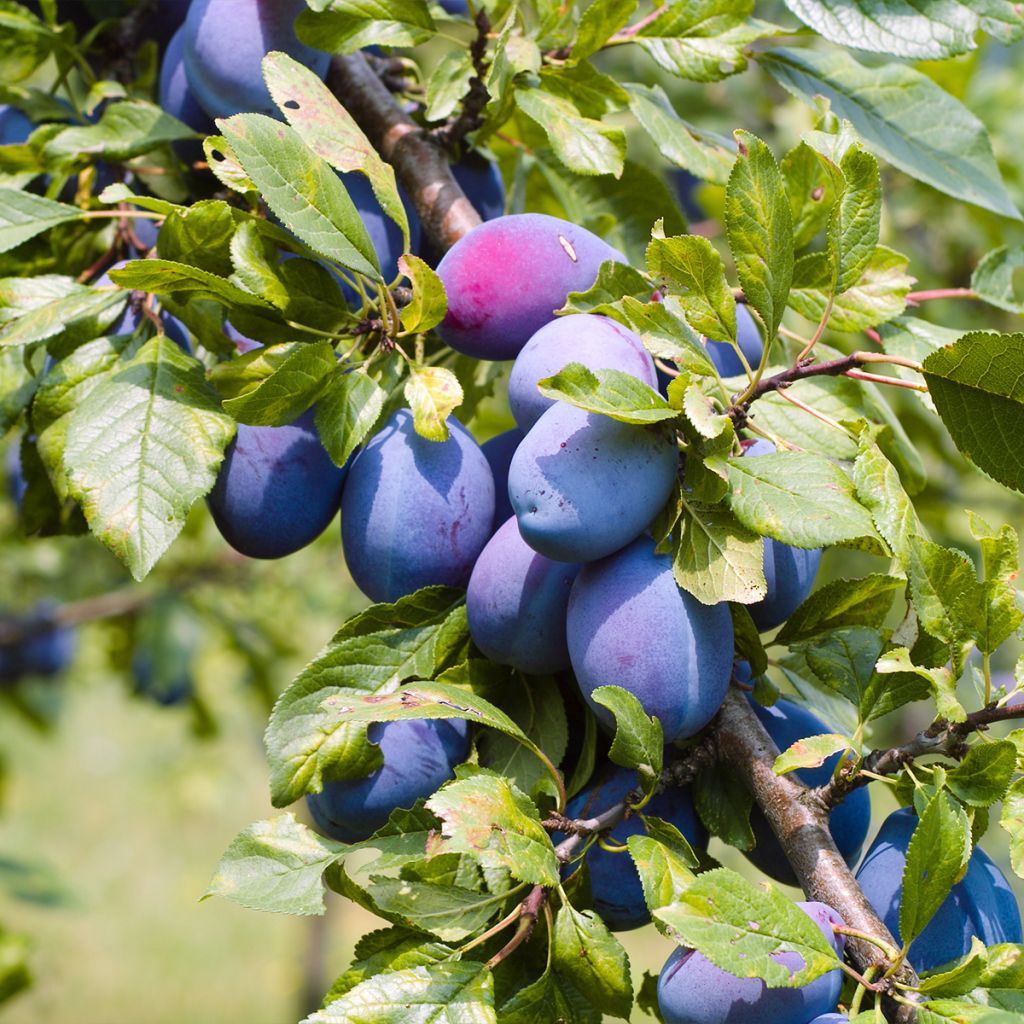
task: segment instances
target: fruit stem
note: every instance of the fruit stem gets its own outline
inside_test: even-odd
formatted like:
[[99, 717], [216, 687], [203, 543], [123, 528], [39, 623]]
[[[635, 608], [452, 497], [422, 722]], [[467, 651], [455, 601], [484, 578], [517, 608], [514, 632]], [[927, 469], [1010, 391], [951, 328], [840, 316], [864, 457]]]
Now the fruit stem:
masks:
[[492, 970], [517, 949], [521, 945], [528, 940], [533, 931], [538, 916], [547, 899], [547, 889], [540, 885], [536, 885], [518, 907], [518, 924], [515, 932], [506, 945], [487, 961], [485, 965], [487, 969]]

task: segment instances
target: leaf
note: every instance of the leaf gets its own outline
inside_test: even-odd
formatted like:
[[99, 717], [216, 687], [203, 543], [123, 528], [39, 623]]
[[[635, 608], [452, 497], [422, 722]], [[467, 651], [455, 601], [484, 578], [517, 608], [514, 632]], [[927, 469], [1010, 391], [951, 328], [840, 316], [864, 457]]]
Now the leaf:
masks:
[[609, 38], [626, 25], [637, 6], [637, 0], [593, 0], [581, 15], [577, 32], [577, 36], [572, 48], [572, 55], [575, 60], [582, 60], [593, 55], [602, 48]]
[[364, 442], [378, 420], [383, 408], [386, 392], [362, 370], [346, 370], [338, 368], [318, 402], [315, 423], [320, 440], [336, 465], [343, 466], [358, 446]]
[[889, 546], [901, 566], [906, 569], [910, 559], [910, 538], [922, 531], [916, 512], [893, 466], [874, 442], [875, 433], [865, 430], [860, 437], [860, 452], [854, 463], [853, 476], [858, 498], [869, 511], [879, 534]]
[[261, 114], [240, 114], [217, 122], [242, 167], [284, 225], [315, 251], [351, 269], [379, 281], [379, 268], [375, 250], [359, 214], [337, 174], [325, 160], [309, 150], [293, 128]]
[[717, 185], [726, 185], [735, 159], [734, 143], [729, 139], [698, 128], [679, 117], [661, 86], [649, 87], [637, 84], [623, 83], [629, 95], [630, 110], [664, 156], [678, 166], [686, 169], [698, 177]]
[[811, 549], [876, 535], [869, 512], [857, 500], [852, 482], [837, 465], [822, 457], [806, 453], [787, 452], [751, 458], [734, 458], [726, 461], [730, 490], [727, 503], [740, 522], [749, 529], [793, 546]]
[[[693, 881], [695, 863], [681, 848], [651, 836], [639, 834], [627, 837], [629, 852], [641, 881], [646, 904], [651, 911], [674, 904]], [[654, 923], [660, 928], [666, 928], [659, 918], [653, 917]]]
[[430, 266], [417, 256], [407, 254], [400, 257], [398, 263], [399, 270], [411, 281], [413, 295], [410, 301], [401, 311], [401, 320], [403, 328], [407, 331], [417, 333], [428, 331], [442, 321], [447, 313], [447, 301], [442, 281]]
[[1024, 778], [1018, 778], [1009, 788], [1004, 797], [1000, 821], [1000, 825], [1009, 835], [1009, 848], [1011, 864], [1015, 873], [1024, 878]]
[[919, 820], [909, 843], [903, 876], [899, 915], [900, 937], [905, 944], [911, 943], [924, 929], [948, 896], [952, 887], [961, 876], [971, 855], [970, 830], [965, 811], [948, 793], [940, 790], [929, 802]]
[[568, 979], [547, 970], [538, 980], [520, 989], [500, 1007], [500, 1024], [534, 1024], [541, 1020], [551, 1019], [562, 1024], [601, 1024], [601, 1014], [590, 1005]]
[[911, 0], [786, 0], [786, 6], [802, 21], [829, 41], [843, 46], [915, 60], [940, 60], [975, 49], [974, 37], [980, 28], [1005, 41], [1024, 33], [1024, 19], [1010, 0], [994, 0], [979, 6], [958, 0], [924, 0], [918, 3]]
[[365, 174], [382, 209], [401, 229], [407, 242], [409, 235], [408, 216], [399, 194], [393, 167], [380, 157], [356, 122], [318, 75], [285, 53], [277, 51], [266, 54], [262, 63], [263, 75], [272, 98], [305, 144], [315, 153], [343, 173], [358, 171]]
[[615, 733], [608, 756], [614, 763], [626, 768], [636, 768], [645, 793], [650, 793], [660, 780], [664, 753], [664, 738], [658, 718], [647, 715], [636, 696], [620, 687], [604, 685], [593, 690], [591, 694], [592, 699], [612, 712], [615, 722]]
[[781, 169], [789, 199], [794, 231], [794, 247], [799, 250], [810, 244], [826, 224], [835, 200], [838, 181], [829, 161], [825, 161], [804, 141], [788, 153], [781, 162]]
[[987, 253], [976, 266], [971, 278], [971, 288], [982, 300], [1009, 312], [1024, 315], [1024, 290], [1021, 286], [1020, 270], [1024, 265], [1024, 246], [1003, 246]]
[[988, 807], [1002, 798], [1009, 786], [1016, 768], [1016, 746], [1012, 741], [1005, 740], [973, 745], [957, 767], [948, 772], [946, 783], [948, 789], [962, 802], [970, 806]]
[[707, 337], [721, 341], [736, 341], [736, 302], [728, 285], [720, 256], [707, 239], [695, 234], [671, 238], [653, 238], [647, 249], [647, 269], [665, 289], [680, 297], [680, 304], [691, 327]]
[[[761, 978], [768, 987], [799, 987], [837, 967], [836, 953], [812, 919], [773, 887], [760, 888], [730, 869], [720, 868], [701, 874], [682, 894], [677, 903], [654, 911], [654, 915], [667, 925], [682, 945], [696, 949], [715, 965], [737, 977]], [[774, 953], [797, 952], [805, 965], [794, 972], [775, 959]]]
[[813, 641], [799, 648], [816, 680], [825, 688], [841, 696], [862, 712], [866, 720], [870, 712], [868, 697], [874, 676], [875, 666], [884, 646], [881, 634], [877, 630], [863, 626], [851, 626], [837, 629], [819, 636]]
[[256, 184], [252, 181], [243, 169], [230, 145], [224, 137], [219, 135], [209, 135], [202, 141], [203, 151], [211, 171], [224, 186], [239, 194], [246, 195], [258, 191]]
[[437, 28], [424, 0], [320, 0], [314, 10], [301, 12], [295, 24], [296, 33], [301, 41], [314, 48], [333, 53], [355, 53], [369, 45], [402, 47], [415, 46], [430, 39]]
[[468, 636], [461, 592], [436, 586], [425, 589], [389, 605], [374, 605], [348, 621], [279, 698], [272, 712], [265, 739], [270, 766], [271, 795], [274, 806], [286, 806], [307, 793], [319, 792], [326, 779], [360, 778], [379, 768], [382, 762], [379, 748], [366, 742], [364, 726], [349, 726], [322, 703], [327, 696], [360, 688], [369, 694], [395, 688], [407, 679], [431, 677], [448, 665]]
[[1024, 334], [1001, 334], [971, 331], [952, 345], [935, 351], [924, 361], [924, 375], [937, 410], [958, 449], [981, 470], [1006, 486], [1024, 492], [1024, 457], [1013, 441], [1024, 427]]
[[291, 423], [317, 400], [337, 363], [333, 347], [327, 340], [257, 349], [231, 361], [219, 364], [211, 374], [211, 379], [223, 394], [234, 392], [234, 396], [224, 399], [224, 409], [241, 422], [247, 424], [277, 426]]
[[967, 714], [957, 700], [956, 689], [956, 678], [946, 666], [930, 669], [920, 667], [914, 664], [909, 651], [905, 648], [896, 648], [887, 652], [876, 664], [876, 671], [883, 675], [897, 674], [897, 679], [907, 674], [913, 674], [928, 684], [936, 703], [938, 716], [951, 721], [964, 721]]
[[344, 852], [342, 845], [321, 837], [289, 813], [270, 820], [257, 822], [243, 831], [232, 841], [223, 857], [204, 897], [222, 896], [250, 909], [289, 914], [322, 914], [325, 909], [322, 876], [324, 869]]
[[820, 767], [830, 757], [837, 752], [851, 749], [850, 739], [838, 734], [821, 734], [796, 741], [778, 756], [774, 763], [774, 770], [777, 775], [782, 775], [799, 769]]
[[201, 364], [164, 335], [155, 336], [90, 393], [69, 419], [64, 456], [70, 494], [80, 503], [91, 531], [123, 561], [137, 581], [144, 578], [183, 527], [190, 506], [212, 488], [223, 453], [234, 432], [234, 421], [222, 411], [216, 396], [203, 377]]
[[808, 50], [776, 49], [759, 57], [759, 64], [785, 88], [811, 106], [819, 95], [828, 100], [836, 117], [849, 120], [868, 148], [906, 173], [954, 197], [1014, 219], [1022, 219], [1000, 177], [985, 128], [973, 113], [922, 73], [907, 65], [894, 63], [868, 68], [842, 51], [816, 52]]
[[447, 440], [449, 435], [447, 419], [451, 412], [461, 404], [463, 397], [462, 387], [452, 371], [444, 367], [410, 364], [409, 377], [404, 390], [405, 397], [413, 411], [415, 432], [428, 439], [439, 442]]
[[631, 374], [619, 370], [603, 369], [592, 371], [581, 363], [571, 362], [552, 376], [539, 380], [537, 385], [540, 392], [547, 397], [568, 403], [585, 410], [607, 416], [620, 422], [638, 425], [647, 425], [676, 418], [678, 414], [660, 394]]
[[844, 180], [844, 187], [835, 205], [830, 219], [828, 235], [829, 244], [838, 256], [838, 277], [835, 287], [836, 293], [842, 293], [857, 284], [878, 246], [881, 209], [881, 190], [877, 160], [857, 146], [850, 148], [842, 158], [840, 166]]
[[831, 581], [811, 594], [786, 621], [776, 638], [777, 643], [788, 646], [844, 626], [862, 625], [877, 628], [883, 624], [894, 599], [895, 591], [905, 586], [906, 580], [893, 575], [878, 573], [854, 580], [840, 579]]
[[556, 970], [565, 974], [594, 1006], [615, 1017], [628, 1020], [632, 1009], [633, 997], [628, 955], [598, 915], [592, 911], [578, 911], [570, 903], [564, 903], [556, 914], [552, 942], [552, 963]]
[[438, 850], [472, 855], [485, 867], [505, 869], [519, 880], [535, 885], [555, 886], [559, 881], [559, 864], [549, 835], [541, 824], [537, 809], [530, 799], [507, 780], [486, 771], [447, 784], [427, 801], [427, 807], [442, 819], [442, 839], [437, 846]]
[[736, 131], [739, 153], [730, 176], [726, 194], [725, 219], [728, 238], [740, 283], [749, 304], [759, 315], [766, 327], [769, 342], [775, 337], [787, 303], [793, 275], [793, 228], [789, 203], [781, 173], [773, 155], [764, 142], [747, 132]]
[[496, 1024], [497, 1020], [494, 1010], [493, 976], [483, 963], [475, 961], [448, 960], [443, 962], [379, 974], [360, 983], [336, 1000], [305, 1018], [303, 1024]]
[[82, 218], [83, 211], [77, 207], [54, 201], [32, 193], [8, 188], [0, 188], [0, 252], [5, 252], [57, 225]]
[[753, 803], [753, 798], [741, 779], [733, 772], [724, 773], [716, 767], [702, 770], [695, 781], [694, 790], [695, 805], [702, 821], [711, 833], [740, 850], [751, 850], [755, 842], [749, 819]]
[[983, 612], [983, 589], [977, 579], [974, 564], [963, 552], [942, 546], [919, 536], [911, 536], [909, 545], [908, 573], [913, 604], [922, 628], [937, 639], [951, 645], [976, 635], [979, 617]]

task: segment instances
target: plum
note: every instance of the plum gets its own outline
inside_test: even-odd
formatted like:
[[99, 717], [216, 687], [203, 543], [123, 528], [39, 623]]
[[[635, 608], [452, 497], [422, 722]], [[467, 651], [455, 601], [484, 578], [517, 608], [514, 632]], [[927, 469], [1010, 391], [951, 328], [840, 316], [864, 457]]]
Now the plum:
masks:
[[513, 456], [509, 471], [509, 494], [524, 540], [540, 553], [560, 561], [587, 562], [606, 556], [630, 543], [650, 525], [669, 498], [678, 470], [678, 450], [672, 437], [661, 428], [626, 424], [558, 401], [539, 418]]
[[546, 410], [555, 404], [555, 399], [545, 397], [537, 390], [538, 381], [557, 373], [569, 363], [578, 362], [590, 369], [614, 369], [628, 373], [656, 389], [657, 377], [653, 360], [638, 336], [608, 317], [590, 314], [579, 314], [558, 318], [546, 324], [531, 337], [515, 359], [509, 379], [509, 403], [514, 418], [521, 429], [528, 432]]
[[467, 430], [453, 417], [448, 418], [450, 436], [444, 443], [428, 440], [415, 433], [411, 412], [400, 409], [354, 458], [342, 499], [342, 541], [348, 567], [357, 585], [371, 600], [389, 602], [429, 585], [465, 586], [475, 561], [491, 534], [495, 503], [493, 476], [484, 454]]
[[[763, 343], [756, 324], [752, 315], [744, 304], [737, 304], [736, 311], [737, 339], [740, 349], [751, 368], [756, 368], [760, 362], [763, 351]], [[707, 346], [708, 352], [721, 377], [731, 377], [740, 375], [746, 372], [733, 346], [727, 342], [709, 340]]]
[[554, 311], [563, 305], [569, 292], [586, 290], [594, 281], [601, 264], [607, 260], [626, 262], [622, 254], [586, 229], [545, 214], [530, 213], [504, 216], [480, 225], [456, 243], [437, 266], [448, 297], [448, 312], [438, 331], [445, 342], [456, 351], [481, 359], [502, 360], [514, 358], [533, 334], [552, 318]]
[[[796, 741], [831, 731], [824, 723], [808, 710], [785, 699], [780, 699], [772, 706], [767, 708], [751, 700], [753, 710], [780, 750], [784, 751]], [[871, 810], [868, 789], [862, 788], [854, 791], [830, 813], [830, 829], [840, 852], [849, 865], [856, 863], [869, 830]], [[757, 845], [745, 854], [751, 862], [771, 877], [786, 884], [797, 885], [797, 879], [763, 813], [756, 806], [751, 815], [751, 824]], [[834, 754], [819, 767], [798, 770], [795, 774], [807, 786], [814, 787], [828, 783], [838, 763], [841, 754]]]
[[[803, 549], [792, 547], [772, 538], [764, 537], [763, 568], [767, 586], [766, 598], [746, 607], [759, 631], [763, 632], [773, 629], [785, 621], [810, 594], [821, 562], [822, 554], [821, 549]], [[754, 457], [775, 453], [775, 445], [765, 439], [759, 439], [745, 448], [744, 457]]]
[[413, 719], [369, 724], [367, 734], [369, 741], [379, 746], [384, 762], [381, 768], [362, 778], [338, 781], [325, 781], [321, 793], [307, 795], [308, 808], [319, 831], [329, 837], [345, 843], [357, 842], [367, 838], [385, 824], [394, 808], [411, 808], [418, 799], [429, 797], [444, 783], [454, 777], [454, 767], [465, 759], [469, 751], [469, 729], [467, 721], [460, 719]]
[[305, 0], [192, 0], [184, 25], [184, 63], [189, 85], [196, 99], [211, 118], [225, 118], [241, 112], [259, 112], [276, 117], [278, 113], [263, 79], [261, 61], [269, 51], [283, 51], [322, 78], [326, 75], [330, 55], [301, 44], [294, 33], [294, 21], [307, 7]]
[[76, 635], [73, 627], [59, 624], [55, 619], [55, 605], [48, 601], [39, 604], [29, 613], [18, 618], [24, 632], [19, 640], [10, 644], [0, 645], [0, 682], [11, 684], [17, 683], [23, 676], [28, 675], [52, 678], [64, 672], [72, 661], [76, 645]]
[[510, 665], [522, 672], [538, 674], [558, 672], [569, 668], [569, 656], [566, 639], [566, 611], [570, 590], [580, 567], [570, 563], [553, 561], [538, 554], [522, 540], [515, 517], [510, 517], [491, 538], [478, 557], [469, 580], [466, 605], [470, 632], [474, 642], [486, 656], [497, 663]]
[[217, 527], [231, 546], [249, 557], [271, 559], [289, 555], [315, 540], [331, 522], [339, 507], [347, 469], [335, 466], [321, 443], [315, 426], [313, 409], [308, 410], [289, 425], [273, 427], [239, 424], [236, 437], [229, 445], [214, 486], [207, 501]]
[[583, 696], [604, 725], [612, 726], [612, 713], [592, 700], [592, 691], [601, 685], [616, 684], [635, 694], [648, 714], [658, 716], [667, 742], [691, 736], [708, 723], [724, 701], [731, 675], [734, 643], [732, 622], [727, 604], [704, 605], [678, 587], [673, 576], [670, 556], [656, 554], [654, 540], [643, 535], [622, 551], [583, 567], [572, 588], [567, 615], [567, 636], [572, 665]]
[[[188, 353], [192, 351], [191, 341], [187, 330], [180, 320], [165, 311], [160, 311], [159, 318], [166, 336], [176, 343], [182, 350]], [[135, 332], [143, 318], [141, 313], [129, 302], [119, 320], [108, 329], [108, 334], [130, 334]], [[112, 287], [114, 283], [109, 276], [110, 272], [123, 268], [128, 261], [123, 260], [114, 264], [110, 269], [94, 282], [95, 287]]]
[[[207, 135], [216, 131], [212, 120], [197, 100], [189, 86], [185, 70], [183, 55], [184, 47], [183, 30], [179, 29], [172, 37], [163, 56], [161, 64], [158, 95], [160, 107], [195, 131]], [[175, 150], [183, 162], [191, 164], [204, 158], [202, 143], [197, 140], [184, 140], [175, 144]]]
[[[668, 958], [659, 977], [657, 990], [659, 1007], [666, 1024], [806, 1024], [815, 1017], [833, 1011], [840, 995], [843, 974], [837, 968], [799, 988], [768, 988], [761, 978], [738, 978], [715, 966], [698, 951], [682, 947], [678, 949]], [[832, 924], [842, 923], [840, 916], [830, 907], [822, 903], [803, 902], [796, 904], [813, 920], [841, 956], [844, 941], [832, 931]], [[803, 967], [804, 959], [798, 953], [782, 952], [773, 955], [773, 959], [794, 973]]]
[[178, 705], [188, 700], [193, 691], [193, 680], [187, 671], [178, 671], [170, 673], [162, 672], [152, 656], [147, 652], [138, 650], [132, 660], [131, 666], [134, 692], [145, 697], [157, 704], [166, 707]]
[[481, 446], [493, 474], [495, 491], [495, 513], [492, 533], [497, 530], [508, 518], [514, 514], [508, 494], [508, 481], [509, 467], [515, 451], [525, 438], [525, 434], [516, 427], [490, 439]]
[[[595, 843], [588, 850], [584, 858], [588, 869], [593, 906], [611, 929], [617, 931], [633, 929], [651, 921], [641, 883], [630, 854], [606, 851]], [[595, 817], [625, 799], [638, 784], [635, 772], [609, 763], [567, 804], [566, 815], [572, 819]], [[655, 795], [643, 809], [643, 813], [668, 821], [680, 830], [696, 852], [706, 850], [708, 836], [695, 811], [689, 789], [671, 785]], [[640, 816], [632, 815], [609, 830], [605, 835], [623, 845], [629, 836], [646, 833]], [[574, 865], [567, 870], [567, 875], [579, 869]], [[557, 843], [562, 837], [556, 834], [552, 840]]]
[[[1011, 888], [999, 868], [983, 850], [975, 846], [964, 877], [953, 888], [925, 929], [909, 946], [908, 960], [918, 972], [928, 971], [964, 955], [970, 950], [972, 936], [976, 936], [986, 945], [1022, 942], [1021, 914]], [[855, 876], [866, 897], [897, 941], [901, 942], [899, 927], [899, 912], [907, 850], [918, 820], [912, 808], [902, 808], [890, 814], [883, 824]]]
[[0, 145], [23, 144], [31, 134], [35, 127], [31, 120], [19, 109], [7, 104], [0, 104]]
[[848, 1024], [849, 1018], [843, 1014], [835, 1013], [827, 1013], [814, 1018], [809, 1024]]

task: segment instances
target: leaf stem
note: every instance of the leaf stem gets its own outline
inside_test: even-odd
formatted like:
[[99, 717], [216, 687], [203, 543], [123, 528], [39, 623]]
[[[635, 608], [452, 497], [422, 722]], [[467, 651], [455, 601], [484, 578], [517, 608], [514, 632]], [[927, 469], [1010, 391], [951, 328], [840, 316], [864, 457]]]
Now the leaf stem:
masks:
[[515, 932], [506, 945], [487, 961], [485, 965], [487, 969], [492, 970], [512, 953], [521, 945], [528, 940], [533, 931], [538, 916], [547, 899], [548, 890], [542, 886], [536, 885], [518, 907], [518, 924]]
[[855, 370], [847, 370], [844, 375], [851, 378], [876, 383], [899, 387], [920, 392], [927, 393], [928, 385], [898, 378]]
[[823, 335], [825, 331], [834, 306], [835, 296], [834, 291], [829, 297], [821, 318], [814, 334], [811, 339], [797, 357], [797, 364], [802, 363], [810, 354]]
[[919, 291], [907, 294], [906, 299], [908, 303], [915, 304], [932, 299], [943, 299], [956, 298], [979, 299], [978, 295], [972, 288], [946, 288]]

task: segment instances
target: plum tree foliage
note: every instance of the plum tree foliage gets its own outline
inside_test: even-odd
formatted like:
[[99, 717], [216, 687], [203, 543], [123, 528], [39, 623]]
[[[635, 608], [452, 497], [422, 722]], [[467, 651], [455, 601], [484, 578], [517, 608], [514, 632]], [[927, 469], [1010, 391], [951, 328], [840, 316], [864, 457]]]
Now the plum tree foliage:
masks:
[[[1017, 532], [957, 509], [958, 543], [944, 544], [950, 480], [988, 477], [1009, 517], [1024, 489], [1024, 334], [1004, 332], [1022, 314], [1019, 182], [1004, 182], [985, 127], [955, 88], [964, 53], [1014, 67], [1024, 34], [1021, 5], [793, 0], [771, 3], [508, 0], [192, 0], [80, 5], [1, 0], [0, 30], [0, 425], [9, 434], [8, 485], [26, 536], [90, 533], [139, 581], [170, 563], [196, 575], [204, 500], [225, 545], [250, 558], [280, 559], [314, 543], [342, 589], [341, 562], [371, 604], [343, 623], [288, 687], [266, 681], [274, 701], [266, 734], [271, 802], [286, 812], [241, 831], [224, 855], [208, 893], [273, 912], [322, 913], [328, 887], [387, 923], [362, 939], [308, 1024], [421, 1021], [588, 1024], [642, 1010], [676, 1024], [1024, 1022], [1024, 937], [1010, 883], [983, 846], [1008, 837], [1011, 870], [1024, 877], [1024, 731], [1000, 728], [1024, 713]], [[75, 623], [133, 606], [115, 599], [0, 615], [0, 691], [17, 701], [25, 679], [59, 676], [73, 655]], [[198, 618], [173, 603], [147, 605], [130, 663], [134, 689], [161, 703], [200, 706], [192, 670]], [[915, 292], [911, 250], [968, 223], [996, 249], [969, 253], [939, 286]], [[665, 968], [637, 979], [615, 932], [648, 925], [664, 940]], [[0, 928], [0, 1000], [27, 983], [23, 942]], [[933, 302], [972, 301], [970, 332], [937, 322]], [[721, 99], [734, 87], [785, 111], [776, 121]], [[862, 857], [877, 788], [898, 802]], [[684, 175], [693, 231], [666, 180], [668, 165]], [[921, 224], [907, 214], [907, 195], [943, 211]], [[723, 846], [747, 853], [747, 873], [719, 865]], [[234, 630], [256, 664], [265, 660], [251, 628]], [[803, 889], [801, 904], [762, 876]]]

